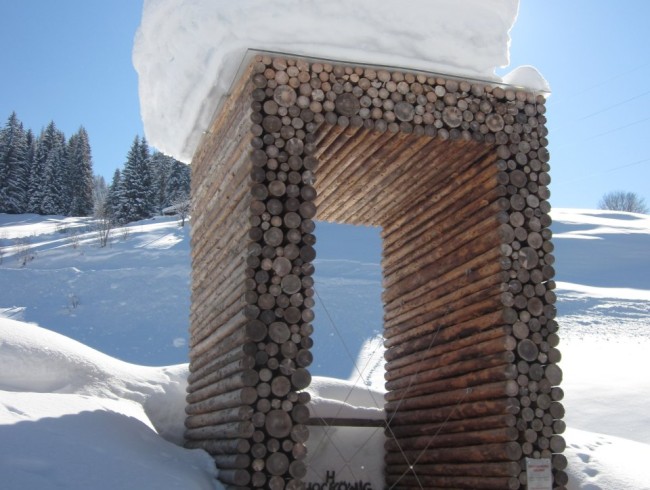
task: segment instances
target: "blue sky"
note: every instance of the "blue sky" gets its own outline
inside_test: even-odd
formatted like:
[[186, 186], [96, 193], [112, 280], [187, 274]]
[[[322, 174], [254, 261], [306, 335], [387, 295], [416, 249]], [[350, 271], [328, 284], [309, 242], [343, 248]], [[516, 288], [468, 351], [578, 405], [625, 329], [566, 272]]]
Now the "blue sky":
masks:
[[82, 125], [87, 129], [92, 147], [95, 171], [109, 179], [115, 169], [123, 165], [129, 148], [136, 134], [143, 134], [138, 97], [137, 76], [131, 61], [133, 38], [140, 21], [142, 6], [142, 0], [112, 0], [108, 1], [86, 0], [0, 0], [0, 45], [3, 46], [0, 67], [0, 116], [3, 124], [14, 109], [24, 125], [37, 133], [52, 120], [69, 137]]
[[[650, 128], [650, 59], [647, 53], [650, 37], [647, 21], [650, 16], [650, 2], [639, 0], [614, 1], [610, 0], [521, 0], [518, 22], [512, 31], [511, 66], [534, 64], [551, 83], [553, 93], [548, 102], [549, 134], [553, 183], [551, 202], [553, 206], [594, 208], [603, 193], [614, 190], [627, 190], [639, 193], [650, 205], [650, 148], [645, 144]], [[52, 119], [69, 136], [84, 124], [90, 135], [96, 172], [110, 178], [115, 168], [121, 167], [134, 136], [143, 132], [139, 111], [136, 74], [131, 63], [132, 40], [140, 19], [142, 4], [140, 0], [93, 1], [89, 0], [0, 0], [0, 43], [2, 50], [0, 69], [0, 117], [4, 121], [14, 109], [25, 126], [37, 132]]]
[[511, 32], [511, 65], [530, 64], [536, 66], [551, 84], [552, 94], [547, 102], [552, 184], [551, 205], [558, 207], [596, 207], [602, 194], [614, 190], [625, 190], [638, 193], [650, 206], [650, 149], [647, 144], [650, 127], [650, 57], [647, 50], [650, 45], [650, 2], [639, 0], [614, 1], [610, 0], [521, 0], [518, 20]]

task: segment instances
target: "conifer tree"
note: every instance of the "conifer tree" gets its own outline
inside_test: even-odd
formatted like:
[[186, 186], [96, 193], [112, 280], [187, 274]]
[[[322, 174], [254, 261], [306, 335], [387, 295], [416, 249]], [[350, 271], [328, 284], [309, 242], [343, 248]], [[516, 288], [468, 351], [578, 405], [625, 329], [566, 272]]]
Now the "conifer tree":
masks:
[[[64, 134], [56, 128], [52, 121], [46, 130], [44, 139], [38, 144], [37, 154], [44, 158], [42, 180], [41, 184], [42, 199], [40, 209], [41, 214], [49, 215], [52, 214], [67, 214], [68, 208], [66, 200], [69, 195], [67, 188], [66, 173], [67, 165], [66, 142]], [[43, 153], [39, 152], [43, 146]], [[55, 129], [50, 130], [50, 126]]]
[[121, 178], [119, 207], [116, 211], [115, 216], [118, 223], [126, 223], [151, 217], [154, 211], [152, 182], [149, 164], [150, 156], [148, 146], [144, 138], [140, 139], [137, 135], [128, 154]]
[[37, 139], [31, 129], [28, 129], [25, 134], [26, 146], [26, 162], [25, 179], [26, 191], [23, 206], [23, 213], [29, 212], [28, 208], [29, 206], [30, 196], [29, 191], [32, 171], [36, 155]]
[[100, 211], [99, 217], [105, 216], [110, 218], [115, 221], [119, 208], [121, 184], [121, 173], [120, 169], [116, 169], [113, 176], [112, 181], [108, 189], [103, 207]]
[[28, 192], [28, 180], [29, 170], [27, 138], [22, 124], [18, 119], [15, 112], [10, 115], [5, 126], [0, 132], [0, 212], [13, 213], [20, 213], [25, 212]]
[[40, 134], [36, 140], [34, 158], [30, 171], [29, 192], [28, 212], [37, 214], [41, 214], [45, 187], [44, 183], [45, 175], [45, 165], [49, 154], [55, 146], [56, 142], [56, 134], [58, 131], [53, 121], [51, 121], [46, 128], [42, 130]]
[[67, 214], [73, 216], [90, 216], [93, 212], [93, 176], [91, 150], [87, 132], [82, 126], [77, 133], [71, 136], [68, 142], [67, 151], [67, 176], [66, 176], [68, 195], [68, 210]]
[[154, 196], [154, 206], [157, 213], [162, 214], [163, 209], [169, 205], [166, 195], [167, 189], [167, 183], [174, 160], [173, 158], [156, 151], [151, 155], [150, 164]]
[[0, 212], [5, 213], [9, 212], [9, 192], [8, 192], [11, 176], [11, 170], [9, 165], [5, 158], [6, 153], [8, 152], [9, 146], [6, 140], [4, 128], [0, 133]]
[[189, 199], [190, 191], [190, 177], [189, 166], [178, 161], [174, 160], [166, 184], [165, 194], [167, 201], [166, 207], [167, 206], [180, 203]]
[[93, 175], [93, 188], [92, 192], [93, 200], [93, 216], [103, 216], [109, 189], [103, 176], [99, 175]]
[[52, 120], [36, 138], [31, 130], [26, 130], [13, 112], [4, 127], [0, 129], [0, 212], [15, 213], [58, 214], [77, 216], [109, 216], [115, 222], [124, 223], [150, 217], [156, 212], [162, 213], [163, 209], [187, 200], [189, 195], [190, 177], [189, 166], [159, 152], [151, 154], [145, 139], [136, 136], [130, 149], [123, 169], [115, 172], [111, 184], [108, 188], [103, 179], [93, 175], [91, 149], [87, 132], [82, 126], [67, 142], [65, 137]]

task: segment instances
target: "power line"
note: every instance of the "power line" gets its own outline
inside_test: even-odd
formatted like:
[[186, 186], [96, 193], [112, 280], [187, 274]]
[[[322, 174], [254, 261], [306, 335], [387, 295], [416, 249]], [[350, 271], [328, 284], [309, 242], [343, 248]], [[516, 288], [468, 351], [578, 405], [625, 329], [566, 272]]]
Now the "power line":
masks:
[[649, 157], [641, 160], [640, 160], [627, 164], [616, 167], [614, 167], [610, 169], [605, 171], [605, 173], [620, 169], [638, 165], [644, 163], [650, 162], [650, 157]]
[[611, 134], [616, 132], [642, 123], [650, 120], [650, 116], [639, 120], [613, 128], [609, 130], [578, 140], [572, 140], [554, 148], [561, 148], [569, 146], [573, 146], [584, 141], [588, 141], [599, 138], [603, 136]]
[[584, 121], [602, 113], [607, 112], [623, 105], [627, 103], [638, 99], [650, 94], [650, 90], [637, 94], [625, 100], [618, 102], [617, 103], [603, 108], [591, 113], [578, 118], [573, 119], [569, 121], [564, 121], [564, 124], [559, 126], [559, 129], [555, 128], [553, 130], [554, 133], [562, 133], [564, 127], [573, 126]]
[[627, 124], [626, 124], [604, 132], [594, 135], [583, 140], [585, 141], [601, 137], [618, 131], [624, 129], [631, 127], [644, 122], [650, 120], [650, 116]]
[[605, 174], [618, 170], [650, 162], [650, 157], [642, 159], [630, 163], [607, 169], [601, 171], [596, 173], [590, 173], [589, 175], [578, 178], [577, 179], [554, 182], [555, 185], [562, 185], [571, 184], [584, 181]]
[[[650, 61], [636, 66], [626, 71], [621, 72], [598, 83], [592, 85], [582, 90], [572, 93], [567, 96], [571, 98], [579, 96], [592, 91], [596, 89], [606, 85], [613, 81], [646, 67], [646, 66], [650, 65]], [[558, 99], [551, 99], [547, 105], [554, 105]]]
[[602, 109], [577, 119], [577, 121], [581, 121], [611, 110], [627, 103], [645, 96], [650, 94], [650, 90], [641, 93], [636, 95], [630, 98], [608, 107]]

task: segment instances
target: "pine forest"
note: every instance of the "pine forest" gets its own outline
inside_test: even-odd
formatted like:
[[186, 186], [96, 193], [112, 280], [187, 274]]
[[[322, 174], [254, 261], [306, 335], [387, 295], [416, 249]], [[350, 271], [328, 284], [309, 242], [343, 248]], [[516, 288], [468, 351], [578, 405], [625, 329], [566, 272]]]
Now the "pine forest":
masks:
[[136, 136], [127, 154], [123, 166], [115, 171], [111, 182], [108, 186], [103, 177], [93, 173], [92, 152], [87, 131], [82, 127], [68, 139], [52, 120], [37, 136], [31, 129], [26, 129], [14, 112], [0, 129], [0, 213], [16, 214], [31, 213], [43, 215], [94, 216], [122, 224], [150, 217], [186, 205], [189, 199], [190, 173], [188, 166], [159, 152], [151, 150], [144, 138]]

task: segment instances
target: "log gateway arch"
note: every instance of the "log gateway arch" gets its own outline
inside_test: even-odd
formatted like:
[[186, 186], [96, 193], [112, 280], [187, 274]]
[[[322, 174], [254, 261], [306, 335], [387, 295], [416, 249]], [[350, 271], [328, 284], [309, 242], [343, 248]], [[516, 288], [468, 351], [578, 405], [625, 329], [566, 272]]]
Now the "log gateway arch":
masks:
[[186, 430], [186, 447], [205, 449], [214, 456], [222, 483], [232, 488], [304, 489], [309, 393], [313, 313], [315, 220], [381, 227], [386, 378], [385, 488], [527, 489], [527, 458], [550, 461], [552, 488], [564, 488], [566, 484], [559, 360], [549, 202], [549, 159], [544, 96], [523, 89], [449, 76], [259, 52], [250, 53], [194, 156], [192, 164], [192, 288], [190, 360]]

